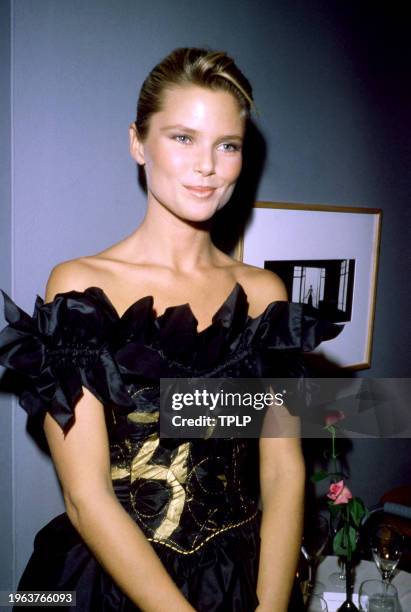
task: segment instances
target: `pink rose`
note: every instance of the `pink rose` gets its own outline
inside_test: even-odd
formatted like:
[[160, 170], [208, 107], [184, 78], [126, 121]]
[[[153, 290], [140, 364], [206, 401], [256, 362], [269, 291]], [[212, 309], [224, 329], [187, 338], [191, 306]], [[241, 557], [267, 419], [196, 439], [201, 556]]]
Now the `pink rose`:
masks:
[[351, 492], [348, 487], [345, 486], [343, 480], [338, 481], [340, 482], [335, 483], [331, 483], [327, 495], [327, 497], [331, 499], [334, 503], [334, 505], [347, 504], [349, 500], [353, 497]]
[[325, 424], [327, 427], [333, 425], [338, 422], [344, 419], [345, 415], [343, 411], [337, 410], [335, 411], [330, 411], [327, 415], [325, 419]]

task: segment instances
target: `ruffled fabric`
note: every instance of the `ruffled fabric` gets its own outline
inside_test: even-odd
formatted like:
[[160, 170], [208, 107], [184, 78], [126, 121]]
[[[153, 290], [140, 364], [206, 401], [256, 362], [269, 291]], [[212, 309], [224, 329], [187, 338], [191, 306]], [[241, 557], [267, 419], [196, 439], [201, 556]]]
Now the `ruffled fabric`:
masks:
[[243, 288], [238, 282], [214, 315], [211, 324], [202, 331], [197, 332], [197, 321], [188, 304], [168, 307], [162, 315], [155, 317], [153, 311], [153, 299], [150, 295], [139, 299], [120, 317], [103, 290], [93, 286], [82, 292], [72, 291], [58, 294], [50, 304], [37, 297], [32, 317], [25, 313], [4, 292], [5, 316], [9, 324], [0, 334], [0, 364], [23, 375], [26, 380], [26, 388], [20, 398], [20, 403], [30, 416], [37, 416], [49, 411], [64, 430], [73, 423], [75, 405], [82, 395], [82, 386], [86, 387], [104, 404], [113, 403], [120, 407], [132, 407], [132, 401], [127, 390], [131, 383], [143, 385], [166, 377], [219, 376], [222, 370], [226, 376], [241, 375], [234, 363], [249, 356], [255, 356], [249, 369], [259, 376], [293, 376], [302, 372], [297, 354], [314, 349], [321, 341], [333, 338], [341, 332], [342, 327], [322, 319], [314, 308], [302, 304], [274, 301], [256, 318], [248, 317], [248, 302]]
[[[197, 333], [197, 322], [188, 304], [167, 308], [163, 315], [153, 319], [145, 303], [138, 302], [133, 306], [132, 319], [139, 321], [138, 328], [134, 326], [125, 343], [116, 353], [116, 360], [122, 373], [131, 376], [139, 376], [149, 379], [185, 376], [218, 376], [218, 371], [226, 368], [227, 362], [235, 356], [241, 358], [245, 353], [258, 352], [269, 361], [273, 358], [272, 351], [283, 353], [291, 351], [289, 357], [295, 358], [297, 352], [311, 351], [323, 341], [332, 339], [342, 331], [343, 327], [322, 318], [317, 310], [307, 305], [280, 301], [271, 302], [262, 313], [255, 318], [248, 316], [248, 303], [246, 294], [241, 284], [237, 283], [231, 293], [215, 314], [210, 325]], [[128, 327], [129, 316], [122, 322]]]
[[4, 292], [5, 317], [9, 325], [0, 332], [0, 364], [24, 376], [25, 389], [20, 397], [20, 403], [29, 415], [39, 417], [48, 410], [62, 428], [67, 430], [73, 421], [75, 406], [82, 395], [82, 385], [86, 387], [103, 403], [113, 402], [131, 405], [131, 401], [124, 388], [118, 368], [109, 349], [118, 319], [116, 312], [101, 290], [97, 288], [90, 288], [83, 292], [73, 291], [57, 295], [50, 304], [37, 297], [32, 317], [19, 308]]

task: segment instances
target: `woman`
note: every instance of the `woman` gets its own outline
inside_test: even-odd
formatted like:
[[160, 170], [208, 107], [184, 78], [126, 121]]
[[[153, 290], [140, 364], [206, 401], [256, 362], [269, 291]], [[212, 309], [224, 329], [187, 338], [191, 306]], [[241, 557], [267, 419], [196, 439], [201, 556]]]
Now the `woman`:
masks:
[[[256, 441], [235, 439], [160, 440], [158, 433], [158, 384], [160, 377], [251, 377], [269, 371], [270, 363], [290, 363], [288, 348], [309, 347], [303, 306], [289, 304], [283, 282], [273, 273], [239, 263], [218, 250], [211, 242], [208, 225], [214, 214], [228, 202], [241, 170], [243, 141], [252, 103], [252, 92], [249, 82], [225, 53], [190, 48], [176, 50], [155, 67], [142, 86], [135, 123], [130, 128], [130, 153], [144, 171], [147, 188], [147, 213], [142, 223], [130, 236], [99, 254], [63, 263], [53, 270], [47, 285], [45, 305], [38, 299], [32, 320], [5, 297], [8, 325], [0, 337], [1, 363], [26, 375], [26, 389], [19, 400], [26, 411], [44, 420], [44, 429], [63, 492], [67, 512], [53, 520], [36, 535], [35, 549], [18, 587], [22, 590], [76, 590], [78, 610], [170, 610], [283, 612], [288, 609], [300, 545], [304, 481], [304, 467], [298, 438], [261, 438], [259, 442], [259, 467], [262, 516], [258, 510], [254, 466]], [[334, 326], [323, 326], [323, 337], [335, 336]], [[300, 329], [299, 337], [290, 341], [289, 326]]]

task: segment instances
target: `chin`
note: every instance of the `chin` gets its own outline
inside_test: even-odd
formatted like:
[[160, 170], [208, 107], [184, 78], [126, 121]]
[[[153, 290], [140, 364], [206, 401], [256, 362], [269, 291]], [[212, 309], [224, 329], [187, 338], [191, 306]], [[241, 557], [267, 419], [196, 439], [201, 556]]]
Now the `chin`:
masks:
[[225, 206], [230, 197], [217, 198], [208, 200], [199, 198], [197, 201], [191, 199], [176, 197], [170, 201], [169, 197], [164, 197], [159, 193], [152, 193], [155, 201], [177, 218], [192, 223], [204, 223], [211, 220], [217, 212]]
[[214, 216], [217, 211], [215, 208], [213, 211], [194, 211], [196, 212], [190, 211], [182, 211], [181, 214], [177, 213], [176, 216], [185, 221], [192, 223], [205, 223], [211, 220]]
[[193, 222], [204, 222], [211, 221], [214, 216], [221, 210], [226, 206], [226, 202], [225, 202], [213, 207], [211, 211], [211, 208], [200, 210], [193, 210], [193, 209], [181, 211], [181, 214], [177, 212], [177, 216], [188, 221]]
[[223, 205], [207, 203], [209, 204], [201, 203], [193, 206], [192, 204], [185, 204], [178, 207], [167, 207], [172, 214], [181, 219], [190, 222], [198, 222], [196, 223], [206, 222], [212, 219], [219, 209], [222, 208]]

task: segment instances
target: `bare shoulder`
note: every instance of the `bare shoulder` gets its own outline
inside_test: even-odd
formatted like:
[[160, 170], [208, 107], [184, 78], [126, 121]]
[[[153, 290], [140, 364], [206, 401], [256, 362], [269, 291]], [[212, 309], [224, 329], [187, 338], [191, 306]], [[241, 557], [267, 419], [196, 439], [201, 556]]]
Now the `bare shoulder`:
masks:
[[287, 291], [284, 283], [280, 277], [273, 272], [253, 266], [245, 264], [241, 264], [237, 273], [238, 282], [242, 285], [247, 295], [250, 306], [250, 313], [253, 317], [263, 311], [267, 305], [274, 301], [288, 301]]
[[50, 301], [54, 298], [56, 294], [71, 291], [83, 291], [87, 288], [96, 284], [96, 268], [92, 257], [81, 257], [81, 258], [65, 261], [55, 266], [52, 270], [48, 279], [46, 287], [46, 301]]
[[231, 274], [244, 289], [249, 299], [252, 299], [266, 305], [273, 301], [288, 301], [287, 291], [283, 280], [275, 273], [269, 270], [246, 264], [235, 259], [224, 253], [219, 252], [220, 259], [219, 266], [224, 268], [231, 273]]

